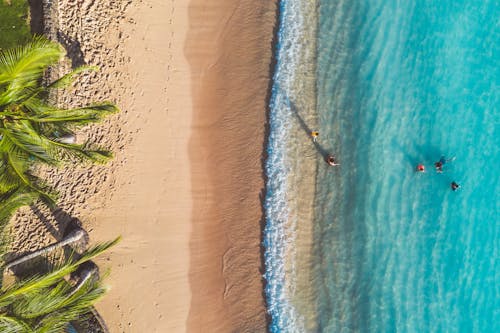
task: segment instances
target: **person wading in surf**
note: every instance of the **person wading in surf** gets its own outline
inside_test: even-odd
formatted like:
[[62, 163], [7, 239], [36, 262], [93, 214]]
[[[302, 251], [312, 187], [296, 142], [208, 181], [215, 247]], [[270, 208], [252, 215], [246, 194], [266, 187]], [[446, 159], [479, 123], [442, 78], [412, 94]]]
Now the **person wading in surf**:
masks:
[[312, 138], [313, 142], [316, 142], [319, 135], [319, 132], [317, 131], [312, 131], [310, 134]]

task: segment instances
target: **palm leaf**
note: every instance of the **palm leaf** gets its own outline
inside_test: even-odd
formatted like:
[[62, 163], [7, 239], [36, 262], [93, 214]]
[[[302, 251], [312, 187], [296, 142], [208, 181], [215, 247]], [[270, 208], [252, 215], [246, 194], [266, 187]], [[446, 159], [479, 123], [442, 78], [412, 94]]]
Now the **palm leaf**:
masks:
[[45, 69], [59, 60], [64, 53], [61, 47], [57, 43], [50, 41], [44, 37], [40, 36], [36, 36], [31, 41], [24, 45], [14, 48], [0, 51], [0, 85], [8, 84], [14, 86], [18, 85], [23, 86], [35, 84], [37, 80], [41, 77]]
[[13, 150], [9, 153], [4, 153], [2, 158], [0, 160], [0, 193], [5, 193], [17, 188], [22, 188], [32, 192], [38, 193], [40, 199], [41, 199], [49, 206], [53, 206], [55, 203], [55, 198], [54, 194], [49, 192], [44, 184], [37, 178], [33, 176], [28, 172], [26, 156], [21, 153], [23, 152], [17, 152]]
[[9, 112], [9, 105], [15, 108], [19, 108], [23, 105], [29, 101], [37, 98], [41, 94], [45, 92], [45, 88], [37, 86], [24, 86], [23, 88], [16, 91], [5, 91], [0, 93], [0, 100], [7, 101], [7, 103], [5, 103], [2, 111], [4, 116], [17, 116], [19, 113], [13, 113]]
[[58, 312], [64, 312], [72, 318], [66, 321], [74, 320], [80, 315], [89, 311], [89, 308], [106, 293], [107, 289], [101, 285], [102, 283], [100, 280], [96, 281], [89, 280], [85, 281], [82, 287], [72, 294], [70, 285], [63, 279], [55, 288], [48, 288], [23, 296], [21, 301], [17, 301], [13, 307], [13, 313], [17, 316], [22, 318], [31, 319], [38, 318]]
[[89, 149], [87, 145], [71, 144], [60, 142], [59, 138], [71, 133], [73, 128], [101, 120], [104, 116], [118, 111], [117, 107], [111, 103], [106, 103], [66, 110], [51, 106], [42, 99], [48, 90], [69, 84], [76, 75], [86, 70], [93, 70], [95, 67], [83, 66], [78, 68], [51, 83], [45, 88], [40, 82], [45, 70], [51, 65], [55, 64], [63, 54], [63, 50], [58, 44], [41, 37], [35, 37], [31, 42], [24, 46], [0, 52], [0, 160], [0, 193], [5, 193], [20, 186], [28, 187], [39, 194], [50, 205], [53, 201], [52, 197], [39, 186], [40, 181], [29, 173], [30, 167], [36, 162], [41, 162], [56, 166], [60, 160], [80, 161], [87, 160], [100, 163], [108, 161], [112, 154], [106, 150], [96, 149]]
[[32, 191], [28, 188], [20, 187], [12, 191], [0, 195], [0, 226], [4, 226], [6, 224], [17, 209], [23, 206], [26, 206], [31, 204], [39, 198], [40, 194], [37, 192]]
[[27, 333], [34, 332], [32, 328], [26, 323], [20, 319], [15, 318], [4, 314], [0, 314], [0, 332], [5, 333]]
[[5, 153], [0, 155], [0, 193], [5, 193], [24, 185], [23, 181], [17, 175], [8, 162], [8, 154]]
[[62, 88], [67, 86], [73, 82], [75, 76], [82, 72], [87, 71], [97, 71], [98, 67], [96, 66], [84, 65], [74, 69], [69, 73], [66, 74], [60, 78], [51, 83], [46, 87], [49, 89]]
[[57, 329], [64, 328], [67, 323], [77, 320], [82, 316], [90, 312], [93, 305], [105, 295], [107, 289], [102, 287], [98, 284], [95, 284], [89, 288], [85, 294], [81, 294], [77, 300], [64, 308], [51, 313], [41, 320], [39, 324], [35, 328], [35, 332], [58, 332]]
[[89, 160], [96, 163], [104, 163], [108, 161], [113, 156], [111, 152], [104, 150], [94, 150], [86, 149], [85, 145], [75, 144], [71, 144], [60, 142], [53, 140], [49, 140], [52, 145], [57, 148], [62, 158], [67, 159], [76, 159], [82, 161]]
[[7, 288], [0, 296], [0, 308], [12, 302], [13, 298], [17, 297], [49, 287], [57, 283], [60, 279], [76, 270], [79, 265], [92, 259], [116, 244], [120, 241], [121, 237], [115, 238], [115, 240], [99, 244], [91, 248], [87, 251], [78, 259], [71, 258], [62, 265], [50, 273], [40, 276], [36, 276], [27, 280], [22, 281]]
[[13, 304], [12, 309], [13, 314], [19, 317], [30, 319], [42, 316], [55, 311], [63, 307], [66, 303], [67, 295], [72, 287], [64, 280], [60, 280], [56, 285], [49, 288], [43, 288], [23, 295]]
[[[32, 126], [30, 122], [26, 120], [10, 122], [4, 122], [5, 127], [3, 131], [4, 139], [10, 140], [17, 149], [24, 151], [26, 158], [32, 156], [46, 163], [53, 165], [57, 165], [56, 150], [49, 140], [38, 134], [38, 133]], [[17, 157], [21, 158], [23, 157], [18, 155]]]
[[26, 119], [39, 123], [48, 123], [61, 122], [70, 123], [78, 125], [83, 125], [102, 120], [104, 116], [118, 112], [118, 108], [112, 103], [104, 103], [85, 107], [65, 110], [48, 107], [38, 107], [35, 114], [25, 116]]
[[30, 186], [28, 187], [32, 186], [32, 185], [28, 177], [24, 172], [24, 168], [22, 167], [22, 163], [21, 159], [13, 158], [13, 154], [7, 154], [7, 160], [9, 163], [9, 165], [14, 172], [15, 175], [22, 181], [23, 185]]
[[59, 60], [63, 54], [62, 48], [56, 43], [50, 41], [42, 37], [36, 37], [26, 45], [0, 52], [0, 86], [4, 92], [0, 96], [0, 106], [6, 105], [16, 99], [16, 95], [22, 94], [23, 90], [29, 87], [36, 87], [46, 68]]

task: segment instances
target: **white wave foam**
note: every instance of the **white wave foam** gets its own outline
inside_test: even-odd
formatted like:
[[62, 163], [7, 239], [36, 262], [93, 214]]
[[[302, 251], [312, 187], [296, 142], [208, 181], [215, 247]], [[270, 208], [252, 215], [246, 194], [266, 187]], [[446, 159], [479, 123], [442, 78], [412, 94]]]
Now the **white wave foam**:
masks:
[[299, 65], [299, 50], [305, 22], [302, 13], [303, 5], [300, 0], [281, 1], [279, 33], [277, 49], [277, 61], [270, 107], [270, 132], [268, 148], [268, 159], [266, 163], [267, 183], [267, 191], [265, 204], [266, 216], [266, 225], [264, 235], [265, 257], [265, 264], [266, 294], [268, 306], [268, 311], [272, 319], [270, 328], [271, 332], [305, 332], [304, 322], [297, 310], [291, 302], [294, 286], [294, 264], [289, 262], [293, 256], [295, 236], [294, 231], [296, 220], [291, 214], [287, 202], [287, 194], [290, 189], [286, 179], [290, 169], [290, 162], [287, 158], [287, 143], [289, 139], [291, 118], [292, 116], [288, 98], [291, 94], [291, 89], [296, 77], [296, 70]]

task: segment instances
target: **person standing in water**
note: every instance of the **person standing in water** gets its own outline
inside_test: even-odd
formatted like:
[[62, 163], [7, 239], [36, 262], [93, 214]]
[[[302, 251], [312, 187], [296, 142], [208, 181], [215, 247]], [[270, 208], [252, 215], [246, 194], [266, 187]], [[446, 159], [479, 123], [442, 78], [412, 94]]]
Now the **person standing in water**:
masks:
[[310, 134], [314, 143], [315, 142], [317, 141], [317, 137], [319, 136], [319, 132], [317, 131], [312, 131]]
[[339, 162], [338, 164], [334, 156], [332, 155], [328, 155], [325, 160], [326, 160], [327, 163], [331, 166], [339, 166], [340, 164]]

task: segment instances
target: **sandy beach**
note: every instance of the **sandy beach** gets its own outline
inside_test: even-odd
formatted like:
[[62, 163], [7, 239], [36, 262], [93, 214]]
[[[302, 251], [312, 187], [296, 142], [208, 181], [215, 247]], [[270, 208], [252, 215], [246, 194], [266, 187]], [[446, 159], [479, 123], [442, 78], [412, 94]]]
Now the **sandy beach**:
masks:
[[[264, 189], [263, 154], [265, 145], [266, 117], [274, 31], [276, 20], [276, 1], [257, 2], [250, 0], [188, 1], [162, 0], [107, 2], [61, 0], [45, 4], [45, 32], [63, 43], [70, 57], [65, 68], [85, 63], [100, 66], [100, 72], [83, 75], [69, 93], [57, 97], [61, 104], [78, 105], [100, 100], [113, 100], [123, 111], [100, 124], [83, 130], [78, 136], [79, 140], [89, 139], [113, 150], [116, 158], [105, 166], [78, 166], [57, 170], [43, 170], [49, 180], [60, 192], [60, 215], [77, 218], [89, 232], [91, 242], [109, 240], [121, 234], [124, 240], [99, 261], [101, 266], [111, 268], [107, 281], [112, 289], [97, 307], [112, 332], [265, 332], [266, 315], [262, 281], [261, 234], [263, 215], [261, 202]], [[64, 226], [55, 216], [49, 236], [39, 235], [46, 243], [61, 236]], [[14, 228], [21, 235], [20, 226], [31, 219], [36, 229], [36, 214], [24, 210]], [[19, 242], [29, 242], [31, 238], [20, 235]], [[38, 245], [34, 239], [31, 249]]]
[[[253, 1], [220, 1], [218, 5], [207, 6], [205, 1], [195, 0], [190, 3], [189, 10], [190, 27], [187, 38], [186, 55], [191, 65], [194, 106], [193, 130], [189, 145], [189, 150], [192, 168], [193, 208], [193, 228], [190, 245], [191, 254], [190, 277], [192, 300], [187, 331], [197, 332], [204, 328], [216, 332], [265, 332], [265, 310], [264, 306], [260, 247], [263, 216], [261, 201], [264, 193], [263, 154], [265, 147], [266, 114], [271, 64], [273, 31], [276, 18], [276, 2], [269, 1], [258, 4]], [[207, 312], [206, 305], [211, 303], [215, 305]]]

